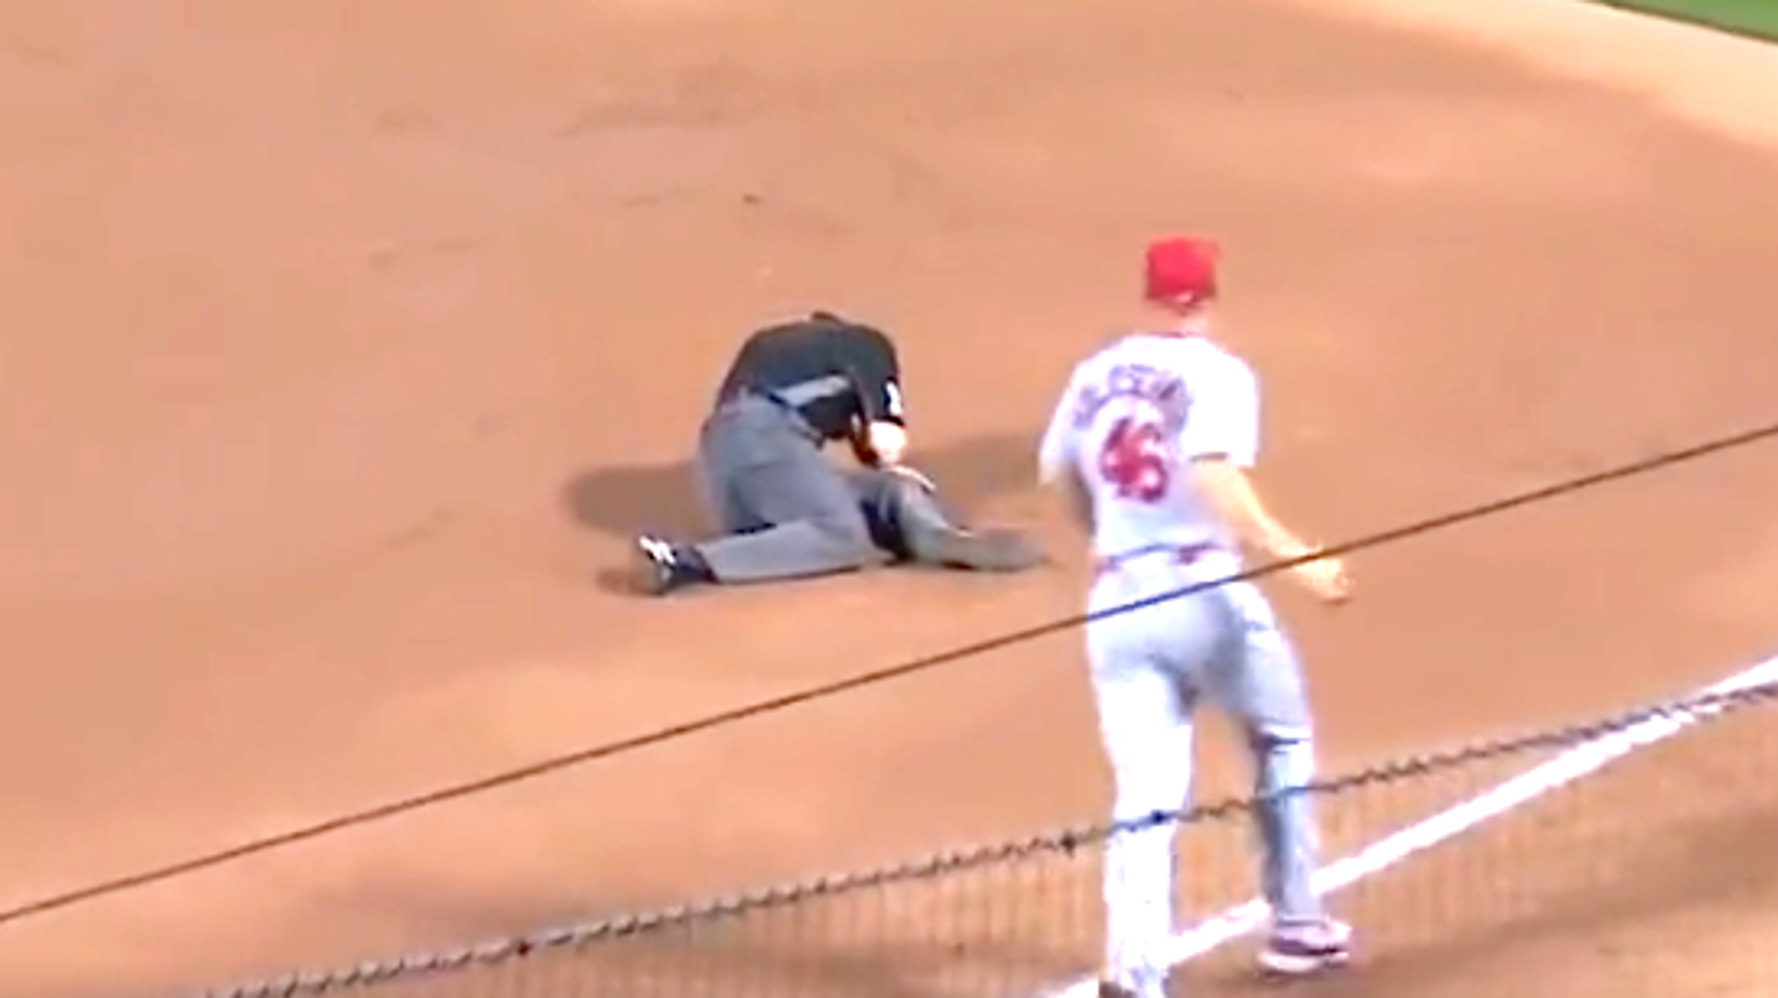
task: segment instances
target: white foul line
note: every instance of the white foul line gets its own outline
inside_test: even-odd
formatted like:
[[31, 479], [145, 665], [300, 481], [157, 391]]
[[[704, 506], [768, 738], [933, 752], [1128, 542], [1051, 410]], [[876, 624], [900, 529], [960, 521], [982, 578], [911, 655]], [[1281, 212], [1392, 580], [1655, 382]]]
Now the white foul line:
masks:
[[[1573, 747], [1478, 796], [1382, 838], [1358, 852], [1317, 870], [1313, 883], [1318, 894], [1330, 894], [1588, 774], [1637, 749], [1662, 741], [1724, 708], [1709, 703], [1693, 710], [1651, 717]], [[1220, 913], [1173, 937], [1163, 955], [1167, 965], [1172, 968], [1201, 956], [1264, 925], [1268, 914], [1267, 906], [1257, 898]], [[1689, 699], [1721, 695], [1778, 681], [1778, 657], [1774, 657], [1694, 693]], [[1042, 998], [1095, 998], [1097, 984], [1094, 978], [1086, 978], [1043, 991]]]

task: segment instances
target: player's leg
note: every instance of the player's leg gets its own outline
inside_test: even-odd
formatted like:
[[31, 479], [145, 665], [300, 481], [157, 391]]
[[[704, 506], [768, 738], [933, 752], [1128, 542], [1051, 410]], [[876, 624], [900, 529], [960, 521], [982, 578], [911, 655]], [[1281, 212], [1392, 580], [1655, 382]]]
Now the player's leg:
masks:
[[847, 473], [876, 546], [901, 560], [981, 571], [1018, 571], [1034, 567], [1044, 560], [1040, 547], [1020, 531], [999, 528], [969, 529], [945, 505], [934, 486], [909, 474], [861, 467]]
[[725, 407], [706, 425], [699, 445], [700, 470], [728, 535], [689, 547], [686, 555], [706, 569], [710, 582], [741, 583], [812, 576], [856, 569], [885, 559], [873, 544], [861, 510], [843, 474], [790, 413], [762, 400], [742, 400]]
[[1104, 747], [1115, 779], [1112, 820], [1118, 827], [1106, 841], [1103, 869], [1103, 898], [1106, 914], [1104, 978], [1144, 998], [1161, 995], [1167, 972], [1163, 951], [1174, 930], [1173, 892], [1176, 813], [1186, 805], [1192, 773], [1192, 727], [1188, 708], [1171, 678], [1158, 670], [1134, 663], [1097, 672], [1093, 679]]
[[640, 539], [642, 586], [659, 594], [690, 582], [742, 583], [820, 575], [859, 568], [885, 558], [872, 544], [867, 525], [844, 475], [788, 412], [763, 400], [746, 399], [723, 406], [704, 426], [697, 461], [706, 497], [727, 534], [711, 541], [682, 545], [655, 538]]
[[732, 534], [694, 546], [718, 582], [741, 583], [821, 575], [856, 569], [887, 560], [874, 545], [862, 513], [840, 471], [817, 449], [810, 445], [801, 452], [772, 463], [750, 466], [737, 473], [730, 486], [741, 496], [740, 503], [767, 526], [750, 532]]
[[1311, 795], [1297, 790], [1312, 782], [1316, 773], [1313, 728], [1302, 669], [1295, 650], [1260, 591], [1248, 583], [1234, 583], [1216, 590], [1236, 638], [1207, 679], [1206, 690], [1235, 718], [1246, 737], [1255, 765], [1256, 822], [1262, 853], [1262, 892], [1273, 911], [1274, 929], [1260, 957], [1263, 966], [1277, 973], [1305, 974], [1345, 962], [1349, 955], [1351, 929], [1327, 916], [1313, 887], [1318, 838]]
[[[1192, 687], [1182, 679], [1181, 666], [1203, 653], [1205, 631], [1192, 619], [1197, 607], [1165, 604], [1093, 621], [1087, 625], [1087, 649], [1103, 744], [1114, 776], [1115, 798], [1111, 816], [1119, 829], [1106, 841], [1103, 880], [1106, 926], [1104, 979], [1109, 993], [1155, 998], [1162, 996], [1168, 969], [1163, 951], [1174, 930], [1174, 847], [1179, 815], [1188, 802], [1192, 776]], [[1096, 587], [1093, 610], [1130, 602], [1149, 590], [1118, 587], [1115, 583]]]

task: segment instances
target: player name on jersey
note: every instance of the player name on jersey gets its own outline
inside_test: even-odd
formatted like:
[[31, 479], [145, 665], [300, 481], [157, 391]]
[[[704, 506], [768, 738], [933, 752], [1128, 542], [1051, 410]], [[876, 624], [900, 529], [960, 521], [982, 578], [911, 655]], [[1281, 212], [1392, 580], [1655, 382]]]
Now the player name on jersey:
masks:
[[1072, 420], [1075, 430], [1086, 430], [1106, 405], [1116, 400], [1131, 400], [1146, 403], [1153, 407], [1167, 430], [1175, 433], [1184, 424], [1189, 408], [1190, 398], [1183, 380], [1174, 372], [1143, 363], [1120, 363], [1108, 369], [1103, 379], [1081, 385], [1076, 397]]

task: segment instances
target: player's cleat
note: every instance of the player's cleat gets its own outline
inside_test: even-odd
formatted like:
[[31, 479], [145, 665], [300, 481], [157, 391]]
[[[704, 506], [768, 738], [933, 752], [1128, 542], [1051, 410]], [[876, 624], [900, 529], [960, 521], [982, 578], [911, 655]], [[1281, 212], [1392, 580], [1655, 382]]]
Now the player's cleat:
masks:
[[710, 579], [709, 573], [691, 551], [654, 536], [643, 536], [636, 539], [632, 567], [633, 582], [638, 591], [651, 595], [662, 595], [691, 584]]
[[1006, 529], [992, 529], [973, 531], [960, 528], [949, 528], [940, 532], [934, 541], [935, 560], [949, 567], [992, 572], [1016, 572], [1036, 567], [1044, 561], [1043, 553], [1030, 539], [1018, 531]]
[[1302, 922], [1276, 922], [1267, 943], [1257, 957], [1261, 969], [1273, 975], [1301, 976], [1344, 965], [1349, 962], [1353, 931], [1348, 924], [1328, 918]]

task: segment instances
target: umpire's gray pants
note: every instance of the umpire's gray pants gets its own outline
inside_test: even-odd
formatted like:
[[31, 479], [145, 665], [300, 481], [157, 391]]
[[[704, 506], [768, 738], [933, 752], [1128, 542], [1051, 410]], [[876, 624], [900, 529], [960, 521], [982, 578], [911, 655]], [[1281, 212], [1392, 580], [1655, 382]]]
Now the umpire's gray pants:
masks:
[[886, 561], [887, 555], [874, 544], [858, 495], [842, 471], [822, 451], [818, 436], [796, 412], [758, 396], [744, 395], [721, 404], [701, 427], [697, 465], [707, 502], [727, 535], [695, 546], [718, 581], [735, 583], [813, 576], [857, 569]]

